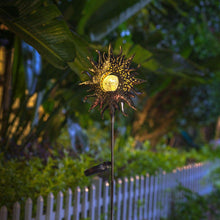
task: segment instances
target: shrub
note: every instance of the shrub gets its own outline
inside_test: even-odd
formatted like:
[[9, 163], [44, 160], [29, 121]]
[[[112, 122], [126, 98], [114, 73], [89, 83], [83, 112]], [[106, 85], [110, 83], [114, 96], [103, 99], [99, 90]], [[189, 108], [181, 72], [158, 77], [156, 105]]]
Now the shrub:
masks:
[[87, 156], [83, 155], [78, 159], [73, 159], [69, 157], [65, 157], [62, 159], [55, 159], [49, 158], [45, 165], [42, 160], [38, 158], [33, 158], [28, 161], [24, 160], [22, 161], [14, 160], [4, 161], [1, 158], [0, 167], [0, 190], [1, 194], [0, 207], [6, 205], [10, 211], [14, 202], [19, 201], [23, 207], [25, 201], [29, 197], [34, 201], [36, 201], [38, 196], [41, 195], [45, 198], [50, 192], [54, 193], [54, 197], [60, 191], [65, 192], [69, 187], [73, 190], [78, 186], [84, 186], [89, 185], [91, 179], [84, 176], [84, 170], [89, 167], [93, 160]]
[[[100, 145], [97, 140], [96, 146], [90, 146], [90, 151], [79, 156], [79, 158], [74, 158], [67, 155], [58, 157], [57, 152], [55, 157], [49, 157], [46, 162], [38, 157], [32, 157], [31, 160], [19, 160], [17, 159], [5, 160], [2, 154], [0, 158], [0, 190], [1, 194], [0, 207], [4, 205], [11, 209], [13, 204], [18, 200], [22, 206], [29, 196], [34, 202], [40, 194], [45, 198], [50, 191], [55, 195], [60, 191], [64, 192], [70, 187], [73, 191], [78, 186], [82, 187], [90, 185], [93, 177], [86, 177], [84, 174], [84, 170], [101, 162], [110, 160], [110, 148], [108, 148], [106, 143], [101, 142]], [[156, 151], [153, 151], [150, 146], [149, 142], [145, 142], [142, 146], [134, 148], [137, 145], [134, 139], [129, 138], [123, 145], [120, 144], [123, 142], [119, 139], [116, 140], [115, 149], [115, 177], [118, 178], [129, 177], [137, 175], [154, 174], [162, 170], [169, 172], [178, 167], [184, 166], [191, 161], [196, 162], [204, 161], [211, 158], [212, 159], [220, 154], [218, 149], [214, 151], [207, 146], [204, 146], [200, 151], [192, 150], [187, 152], [183, 150], [173, 148], [163, 145], [157, 146]]]
[[217, 189], [210, 194], [205, 196], [201, 196], [198, 194], [190, 190], [183, 187], [181, 187], [178, 189], [184, 193], [184, 200], [180, 201], [175, 201], [175, 205], [170, 217], [168, 218], [171, 220], [194, 220], [201, 219], [199, 220], [212, 219], [220, 219], [220, 214], [219, 210], [220, 202], [219, 198], [220, 196], [220, 190], [218, 189]]

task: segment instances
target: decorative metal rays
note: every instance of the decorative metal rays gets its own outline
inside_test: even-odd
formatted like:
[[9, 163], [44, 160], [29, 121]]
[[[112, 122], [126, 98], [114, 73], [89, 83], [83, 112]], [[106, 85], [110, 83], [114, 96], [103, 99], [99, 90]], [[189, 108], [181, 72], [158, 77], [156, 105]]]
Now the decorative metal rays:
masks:
[[110, 110], [111, 118], [111, 161], [104, 162], [85, 171], [85, 175], [89, 176], [90, 175], [102, 173], [111, 168], [111, 220], [113, 220], [114, 214], [113, 204], [114, 198], [114, 130], [115, 112], [118, 108], [126, 117], [126, 113], [124, 111], [124, 103], [136, 111], [132, 98], [139, 94], [134, 88], [135, 85], [145, 82], [145, 80], [135, 78], [136, 72], [137, 69], [130, 68], [134, 55], [127, 59], [122, 54], [122, 49], [120, 46], [120, 53], [118, 56], [114, 56], [113, 54], [111, 45], [109, 45], [108, 52], [107, 56], [105, 53], [101, 54], [100, 51], [95, 51], [98, 53], [99, 57], [98, 63], [95, 63], [92, 59], [88, 58], [91, 63], [93, 68], [89, 69], [91, 73], [87, 72], [85, 73], [89, 76], [90, 80], [80, 83], [80, 85], [86, 85], [91, 88], [87, 91], [90, 93], [84, 99], [84, 101], [90, 97], [94, 97], [95, 99], [89, 110], [93, 109], [98, 106], [100, 107], [102, 117], [105, 110], [108, 109]]
[[116, 109], [120, 109], [123, 114], [126, 115], [124, 111], [124, 103], [129, 104], [127, 105], [136, 110], [136, 109], [132, 100], [135, 96], [139, 94], [134, 88], [134, 84], [135, 85], [145, 82], [144, 80], [135, 78], [136, 73], [136, 69], [129, 68], [134, 56], [132, 56], [126, 60], [124, 55], [122, 55], [122, 49], [120, 46], [120, 54], [116, 58], [113, 54], [111, 45], [109, 45], [108, 54], [107, 56], [104, 52], [102, 55], [99, 51], [95, 51], [98, 53], [99, 57], [98, 63], [95, 63], [92, 59], [88, 58], [91, 63], [93, 68], [89, 69], [92, 74], [86, 72], [90, 79], [90, 80], [82, 83], [79, 85], [87, 85], [91, 88], [87, 91], [91, 94], [86, 95], [85, 100], [90, 97], [95, 97], [94, 102], [90, 108], [90, 110], [99, 105], [101, 112], [102, 116], [104, 112], [108, 107], [110, 109], [110, 113], [113, 115]]

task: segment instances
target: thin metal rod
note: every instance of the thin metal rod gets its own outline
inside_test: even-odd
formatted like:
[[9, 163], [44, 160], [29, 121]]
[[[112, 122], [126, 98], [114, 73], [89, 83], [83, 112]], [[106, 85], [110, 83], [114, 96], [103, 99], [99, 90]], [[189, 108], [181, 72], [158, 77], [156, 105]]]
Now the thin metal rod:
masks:
[[113, 112], [111, 115], [111, 220], [113, 220], [114, 214], [114, 126], [115, 116]]

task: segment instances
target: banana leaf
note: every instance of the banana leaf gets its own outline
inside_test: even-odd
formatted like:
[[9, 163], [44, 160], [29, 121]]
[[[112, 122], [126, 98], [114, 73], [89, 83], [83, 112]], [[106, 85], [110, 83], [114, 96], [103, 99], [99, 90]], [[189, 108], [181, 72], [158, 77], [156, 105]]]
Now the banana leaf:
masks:
[[206, 70], [197, 64], [181, 57], [181, 55], [175, 53], [170, 50], [162, 49], [149, 49], [145, 48], [138, 44], [134, 44], [130, 42], [123, 43], [123, 39], [119, 38], [118, 39], [115, 44], [116, 53], [119, 52], [119, 46], [122, 45], [124, 52], [128, 57], [135, 53], [133, 61], [138, 64], [140, 64], [148, 72], [158, 75], [158, 74], [166, 77], [170, 76], [175, 77], [180, 77], [184, 79], [199, 83], [207, 83], [207, 80], [210, 80]]
[[72, 62], [75, 57], [75, 47], [72, 34], [63, 18], [61, 13], [55, 4], [51, 4], [47, 1], [39, 0], [12, 0], [10, 1], [5, 1], [0, 3], [0, 22], [4, 24], [13, 32], [17, 34], [20, 38], [24, 40], [36, 49], [45, 59], [58, 68], [63, 69], [68, 66], [67, 62]]

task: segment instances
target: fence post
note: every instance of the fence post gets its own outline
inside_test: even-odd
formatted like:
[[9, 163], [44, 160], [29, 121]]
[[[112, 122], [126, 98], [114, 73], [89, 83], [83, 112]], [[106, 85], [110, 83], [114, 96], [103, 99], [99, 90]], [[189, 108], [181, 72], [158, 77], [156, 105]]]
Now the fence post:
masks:
[[154, 188], [153, 192], [154, 190], [153, 205], [153, 220], [155, 220], [157, 215], [157, 202], [158, 188], [158, 175], [157, 173], [154, 179]]
[[148, 215], [148, 219], [152, 219], [153, 215], [153, 197], [154, 191], [153, 193], [154, 187], [154, 181], [155, 177], [154, 176], [150, 176], [150, 178], [149, 183], [150, 181], [149, 190], [149, 204]]
[[52, 220], [54, 219], [53, 210], [54, 199], [54, 195], [51, 193], [49, 193], [47, 200], [47, 205], [46, 216], [46, 220]]
[[69, 188], [66, 194], [66, 202], [65, 207], [66, 205], [65, 210], [65, 220], [70, 220], [71, 218], [72, 213], [73, 214], [72, 199], [72, 190]]
[[[178, 168], [175, 169], [176, 171], [174, 175], [175, 175], [175, 180], [176, 186], [180, 186], [181, 184], [181, 170]], [[175, 192], [175, 199], [180, 199], [180, 195], [181, 197], [180, 192], [179, 190]], [[174, 188], [176, 188], [175, 186]]]
[[138, 210], [138, 204], [139, 190], [139, 178], [140, 180], [139, 176], [136, 176], [135, 178], [135, 182], [134, 197], [134, 212], [133, 219], [136, 220], [137, 220], [138, 212], [137, 214]]
[[31, 198], [29, 198], [26, 200], [25, 207], [25, 220], [33, 219], [32, 218], [32, 202]]
[[97, 177], [95, 177], [93, 181], [94, 186], [95, 184], [96, 190], [96, 214], [95, 216], [97, 220], [100, 219], [101, 213], [101, 200], [102, 184], [102, 179]]
[[192, 165], [190, 165], [189, 173], [190, 185], [189, 189], [192, 190], [193, 190], [193, 172]]
[[0, 219], [3, 220], [7, 220], [7, 208], [8, 207], [5, 206], [1, 207], [0, 214]]
[[128, 178], [124, 178], [123, 185], [123, 193], [122, 197], [123, 196], [122, 205], [123, 209], [122, 207], [122, 220], [127, 220], [127, 211], [128, 195]]
[[168, 217], [169, 213], [170, 205], [171, 192], [172, 182], [173, 181], [172, 178], [173, 172], [171, 173], [167, 173], [166, 176], [166, 186], [165, 201], [165, 217]]
[[120, 179], [118, 179], [118, 183], [117, 198], [117, 213], [116, 218], [117, 220], [121, 220], [121, 208], [122, 194], [122, 180]]
[[149, 174], [146, 174], [145, 178], [145, 182], [144, 197], [144, 219], [147, 219], [148, 217], [149, 207], [148, 209], [149, 205]]
[[166, 177], [166, 172], [164, 171], [162, 171], [161, 178], [161, 189], [160, 204], [160, 217], [164, 217], [165, 215], [165, 209], [164, 205], [166, 201], [165, 199], [166, 189], [166, 179], [165, 175]]
[[55, 220], [60, 220], [64, 217], [63, 208], [63, 193], [61, 192], [59, 192], [57, 196], [57, 202], [56, 209]]
[[79, 220], [80, 210], [80, 198], [81, 190], [78, 186], [75, 191], [74, 200], [74, 206], [73, 219], [75, 220]]
[[83, 191], [82, 202], [82, 211], [81, 209], [82, 216], [83, 218], [87, 218], [88, 216], [87, 212], [88, 214], [88, 194], [89, 190], [86, 186]]
[[159, 220], [161, 216], [161, 204], [162, 192], [163, 184], [162, 173], [161, 171], [158, 175], [158, 179], [157, 184], [158, 184], [157, 189], [157, 197], [156, 201], [157, 199], [156, 206], [156, 220]]
[[129, 193], [128, 208], [128, 220], [133, 220], [132, 211], [133, 207], [132, 209], [133, 201], [133, 193], [134, 179], [132, 176], [130, 179], [129, 189]]
[[42, 196], [39, 196], [37, 200], [37, 211], [36, 220], [42, 220], [43, 216], [43, 205], [44, 201]]
[[144, 200], [143, 202], [144, 194], [144, 178], [141, 174], [140, 181], [140, 194], [139, 198], [140, 202], [139, 207], [139, 218], [137, 219], [142, 220], [143, 218], [143, 208], [144, 202], [143, 204]]
[[92, 219], [90, 220], [95, 220], [95, 211], [96, 201], [95, 199], [96, 189], [94, 185], [92, 185], [90, 189], [90, 216], [88, 216]]
[[109, 197], [109, 183], [107, 182], [104, 183], [103, 196], [103, 209], [104, 219], [107, 220], [108, 220], [108, 213]]
[[11, 219], [15, 220], [19, 220], [20, 218], [20, 204], [17, 202], [16, 202], [13, 207], [13, 218]]

